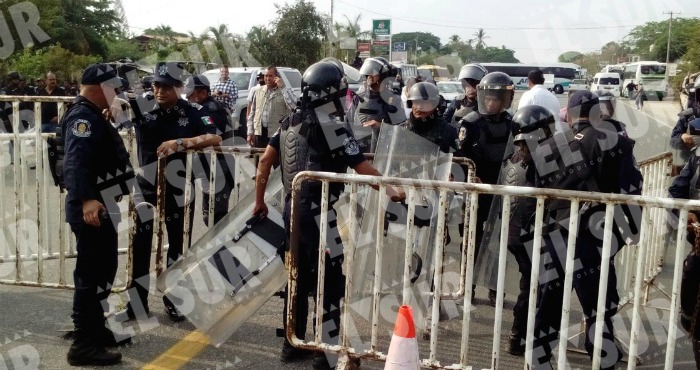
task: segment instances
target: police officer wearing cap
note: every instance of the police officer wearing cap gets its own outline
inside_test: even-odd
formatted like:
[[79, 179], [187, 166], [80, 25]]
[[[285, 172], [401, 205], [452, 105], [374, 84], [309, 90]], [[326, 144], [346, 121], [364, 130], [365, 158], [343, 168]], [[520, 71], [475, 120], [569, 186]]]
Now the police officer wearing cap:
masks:
[[700, 117], [700, 95], [697, 90], [700, 89], [700, 78], [695, 78], [694, 87], [695, 92], [693, 100], [688, 102], [689, 108], [683, 111], [678, 114], [679, 119], [673, 129], [671, 135], [670, 143], [671, 147], [678, 151], [680, 156], [678, 160], [674, 157], [673, 170], [673, 175], [677, 174], [683, 167], [691, 155], [691, 149], [696, 146], [695, 142], [689, 132], [689, 123], [695, 119]]
[[[63, 182], [67, 190], [66, 203], [66, 219], [75, 235], [78, 255], [74, 272], [75, 287], [72, 316], [75, 327], [74, 340], [67, 355], [68, 362], [74, 366], [102, 366], [121, 362], [121, 354], [104, 348], [131, 341], [127, 339], [118, 341], [110, 329], [105, 326], [105, 303], [110, 294], [117, 269], [117, 237], [118, 209], [115, 197], [129, 192], [126, 183], [133, 178], [129, 156], [117, 131], [109, 122], [110, 106], [116, 95], [115, 88], [122, 86], [115, 70], [104, 64], [92, 64], [84, 71], [81, 81], [80, 95], [68, 109], [60, 124], [65, 150], [63, 160]], [[124, 184], [115, 188], [125, 190], [117, 194], [112, 191], [119, 183]], [[116, 211], [117, 216], [110, 217], [108, 211]]]
[[[212, 97], [209, 80], [203, 75], [198, 75], [189, 78], [187, 82], [186, 95], [189, 101], [201, 105], [208, 113], [217, 128], [217, 133], [221, 138], [221, 146], [234, 146], [234, 133], [230, 117], [223, 105]], [[232, 170], [234, 166], [233, 157], [219, 154], [217, 158], [219, 165], [217, 169], [215, 185], [216, 191], [214, 206], [214, 223], [218, 223], [228, 212], [229, 198], [234, 185]], [[206, 176], [202, 182], [203, 194], [202, 202], [204, 223], [208, 225], [209, 205], [210, 200], [209, 193], [209, 176]], [[210, 160], [203, 154], [200, 158], [205, 173], [209, 174]]]
[[440, 99], [439, 91], [435, 85], [427, 82], [420, 82], [413, 85], [410, 90], [407, 99], [407, 106], [411, 109], [410, 118], [400, 126], [413, 132], [439, 146], [441, 151], [448, 153], [459, 151], [459, 142], [457, 136], [457, 130], [445, 122], [436, 112]]
[[[283, 120], [280, 128], [271, 139], [260, 161], [256, 178], [256, 195], [253, 213], [257, 215], [265, 215], [269, 212], [263, 198], [272, 165], [281, 164], [282, 179], [286, 195], [284, 215], [286, 233], [289, 238], [292, 180], [296, 174], [306, 170], [345, 173], [350, 166], [359, 174], [379, 176], [379, 172], [364, 158], [357, 143], [351, 133], [345, 129], [341, 121], [344, 113], [343, 103], [347, 90], [347, 83], [342, 70], [333, 62], [323, 61], [311, 65], [302, 76], [302, 93], [301, 108]], [[302, 231], [299, 236], [296, 317], [296, 334], [300, 339], [305, 337], [308, 312], [308, 295], [316, 290], [320, 214], [321, 206], [321, 183], [309, 182], [303, 186], [300, 196], [299, 209], [294, 211], [298, 218], [294, 222]], [[340, 323], [340, 301], [344, 294], [345, 277], [342, 272], [343, 250], [337, 228], [329, 226], [328, 231], [325, 271], [323, 328], [324, 334], [324, 343], [337, 343]], [[283, 363], [299, 360], [308, 356], [310, 351], [295, 348], [285, 340], [281, 356]], [[333, 205], [343, 191], [343, 184], [330, 183], [330, 203], [328, 220], [336, 220]], [[332, 369], [327, 357], [320, 353], [314, 358], [313, 369]], [[390, 187], [386, 191], [394, 200], [403, 197], [403, 193]], [[285, 314], [287, 311], [287, 295], [285, 294]]]
[[[217, 128], [209, 112], [199, 104], [188, 102], [180, 98], [187, 75], [183, 63], [160, 62], [156, 67], [156, 72], [153, 81], [153, 93], [157, 107], [151, 111], [135, 111], [137, 121], [135, 125], [140, 171], [137, 177], [137, 185], [134, 196], [134, 202], [137, 207], [137, 225], [133, 245], [133, 268], [132, 273], [135, 286], [128, 291], [130, 300], [126, 310], [119, 315], [126, 315], [126, 319], [132, 319], [149, 313], [148, 302], [149, 275], [153, 230], [153, 210], [145, 204], [156, 205], [157, 163], [158, 157], [167, 157], [165, 200], [165, 223], [167, 230], [169, 245], [167, 256], [167, 266], [177, 260], [182, 253], [185, 242], [189, 245], [189, 241], [183, 240], [184, 213], [186, 204], [193, 210], [194, 201], [184, 199], [185, 177], [175, 169], [185, 169], [185, 151], [200, 149], [219, 145], [221, 138], [217, 133]], [[179, 321], [185, 319], [168, 298], [163, 297], [166, 311], [172, 320]], [[140, 109], [148, 104], [132, 104], [132, 108]]]
[[[458, 137], [462, 154], [473, 161], [476, 167], [476, 176], [480, 182], [488, 184], [497, 184], [501, 164], [511, 135], [512, 117], [506, 110], [510, 107], [514, 96], [513, 83], [509, 75], [501, 72], [493, 72], [486, 75], [477, 86], [477, 97], [478, 111], [467, 114], [460, 122]], [[476, 245], [477, 254], [483, 235], [483, 229], [482, 224], [487, 220], [493, 196], [483, 193], [479, 198], [477, 216]], [[491, 304], [495, 305], [496, 295], [494, 290], [489, 290], [489, 299]], [[463, 224], [459, 230], [463, 230]]]
[[363, 151], [374, 152], [382, 123], [397, 124], [404, 122], [407, 118], [403, 109], [400, 95], [393, 90], [393, 85], [399, 70], [382, 57], [366, 58], [360, 70], [360, 74], [366, 77], [365, 88], [353, 97], [353, 106], [349, 111], [354, 112], [352, 117], [348, 117], [355, 126], [371, 129], [371, 139], [368, 146], [363, 142]]
[[[558, 133], [538, 146], [534, 157], [537, 170], [537, 185], [544, 188], [623, 194], [642, 187], [642, 178], [632, 155], [633, 142], [622, 135], [599, 128], [600, 112], [599, 98], [594, 94], [584, 90], [571, 95], [567, 108], [568, 129]], [[605, 220], [605, 205], [585, 202], [578, 213], [579, 220], [574, 255], [576, 266], [573, 275], [573, 285], [585, 316], [586, 330], [585, 348], [592, 358], [594, 352], [595, 324], [597, 314], [604, 314], [603, 338], [601, 369], [614, 369], [615, 365], [622, 357], [622, 353], [615, 343], [612, 316], [616, 313], [619, 300], [616, 288], [614, 257], [628, 235], [633, 237], [629, 223], [620, 223], [628, 216], [633, 218], [640, 215], [616, 214], [622, 211], [622, 207], [616, 207], [613, 228], [610, 264], [604, 313], [596, 313], [602, 260], [603, 232]], [[540, 274], [546, 277], [539, 290], [540, 294], [535, 320], [535, 338], [533, 356], [528, 359], [532, 369], [551, 369], [550, 361], [552, 348], [558, 341], [565, 272], [562, 263], [566, 259], [570, 210], [569, 200], [552, 199], [549, 203], [544, 217], [543, 248], [550, 262]]]
[[460, 120], [468, 114], [478, 110], [477, 95], [476, 87], [484, 76], [487, 74], [487, 70], [477, 62], [463, 66], [459, 71], [458, 79], [461, 83], [464, 91], [463, 95], [457, 97], [451, 101], [443, 116], [444, 120], [449, 123], [457, 126]]

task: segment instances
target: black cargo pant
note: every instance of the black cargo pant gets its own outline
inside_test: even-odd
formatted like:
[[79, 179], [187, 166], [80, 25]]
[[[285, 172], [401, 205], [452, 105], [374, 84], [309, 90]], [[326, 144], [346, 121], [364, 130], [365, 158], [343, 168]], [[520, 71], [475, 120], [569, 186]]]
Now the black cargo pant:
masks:
[[111, 288], [116, 275], [118, 261], [117, 256], [118, 238], [115, 225], [111, 222], [102, 220], [100, 227], [94, 227], [82, 222], [70, 223], [71, 229], [76, 238], [78, 255], [74, 272], [74, 280], [75, 290], [73, 300], [73, 307], [72, 318], [77, 331], [96, 330], [105, 326], [104, 305], [111, 292]]
[[[296, 325], [295, 330], [297, 337], [301, 339], [305, 338], [309, 306], [308, 295], [313, 293], [315, 303], [316, 298], [320, 231], [319, 227], [320, 217], [320, 206], [314, 205], [306, 201], [302, 201], [298, 220], [301, 232], [299, 236], [297, 292], [296, 303]], [[323, 303], [323, 332], [322, 339], [324, 343], [337, 344], [339, 339], [340, 317], [340, 301], [344, 297], [345, 277], [342, 272], [343, 254], [343, 247], [336, 223], [336, 213], [333, 208], [329, 207], [327, 239], [325, 245], [325, 277]], [[287, 199], [283, 216], [288, 240], [290, 231], [290, 214], [291, 200]], [[288, 308], [287, 295], [285, 293], [283, 320], [286, 330], [286, 313]], [[314, 316], [314, 325], [318, 318]]]

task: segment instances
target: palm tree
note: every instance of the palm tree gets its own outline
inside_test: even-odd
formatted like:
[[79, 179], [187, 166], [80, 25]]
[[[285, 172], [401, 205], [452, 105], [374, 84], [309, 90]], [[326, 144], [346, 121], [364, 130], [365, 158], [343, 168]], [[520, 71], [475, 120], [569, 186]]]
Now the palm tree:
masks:
[[232, 61], [228, 60], [228, 54], [224, 45], [224, 40], [231, 40], [236, 46], [236, 38], [229, 30], [227, 24], [221, 24], [217, 27], [209, 27], [201, 36], [202, 41], [209, 41], [213, 43], [217, 50], [222, 62], [230, 65]]
[[[473, 34], [476, 38], [476, 46], [475, 44], [476, 49], [483, 49], [486, 45], [484, 41], [486, 38], [490, 38], [488, 35], [487, 37], [483, 28], [480, 28], [478, 31]], [[474, 40], [469, 40], [472, 41]]]
[[449, 39], [451, 44], [455, 44], [460, 42], [460, 36], [456, 34], [453, 34]]
[[340, 31], [346, 33], [345, 36], [353, 38], [362, 39], [369, 39], [371, 35], [370, 36], [371, 31], [362, 31], [359, 23], [361, 19], [362, 15], [358, 14], [353, 21], [346, 15], [344, 15], [346, 22], [344, 25], [340, 25]]

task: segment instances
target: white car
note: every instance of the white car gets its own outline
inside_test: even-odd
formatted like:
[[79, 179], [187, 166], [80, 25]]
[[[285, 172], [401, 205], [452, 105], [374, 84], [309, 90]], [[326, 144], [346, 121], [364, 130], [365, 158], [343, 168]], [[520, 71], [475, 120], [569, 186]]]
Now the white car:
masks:
[[448, 103], [457, 97], [464, 94], [464, 91], [462, 87], [461, 82], [457, 81], [440, 81], [436, 83], [440, 93], [443, 97]]
[[574, 93], [575, 91], [584, 90], [588, 90], [588, 87], [587, 80], [583, 79], [573, 79], [569, 85], [569, 90], [567, 90], [571, 93]]
[[[234, 68], [229, 68], [229, 78], [235, 82], [238, 90], [238, 96], [232, 114], [232, 119], [236, 135], [245, 138], [247, 128], [246, 124], [247, 110], [247, 99], [249, 90], [257, 84], [257, 75], [260, 71], [265, 72], [265, 67], [238, 67]], [[283, 67], [276, 67], [284, 82], [285, 86], [291, 87], [297, 97], [301, 98], [301, 84], [302, 76], [298, 69]], [[212, 85], [218, 81], [220, 74], [219, 69], [213, 69], [202, 73], [209, 80]]]

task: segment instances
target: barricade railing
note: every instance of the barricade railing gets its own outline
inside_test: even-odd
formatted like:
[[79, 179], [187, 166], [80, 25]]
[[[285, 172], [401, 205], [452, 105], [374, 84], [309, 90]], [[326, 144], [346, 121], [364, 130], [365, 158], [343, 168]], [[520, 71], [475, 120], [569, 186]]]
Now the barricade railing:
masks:
[[[348, 357], [357, 357], [382, 361], [386, 360], [386, 352], [379, 350], [378, 332], [380, 324], [378, 320], [379, 300], [385, 293], [381, 285], [382, 237], [378, 231], [374, 240], [376, 253], [375, 280], [373, 299], [369, 312], [363, 312], [364, 319], [369, 320], [370, 342], [366, 343], [354, 336], [360, 336], [348, 310], [355, 303], [349, 295], [354, 283], [349, 275], [345, 283], [345, 300], [342, 305], [340, 336], [338, 343], [324, 343], [322, 339], [324, 333], [318, 319], [313, 340], [301, 340], [294, 332], [295, 325], [300, 230], [298, 229], [299, 193], [302, 184], [307, 181], [320, 181], [322, 185], [320, 236], [327, 235], [328, 225], [324, 216], [329, 210], [329, 183], [343, 183], [351, 188], [350, 197], [363, 187], [372, 186], [378, 188], [379, 194], [385, 194], [387, 187], [401, 187], [406, 190], [410, 225], [417, 189], [439, 190], [438, 209], [437, 233], [435, 245], [435, 266], [442, 265], [444, 222], [448, 191], [463, 194], [470, 202], [471, 213], [475, 213], [478, 194], [492, 194], [503, 199], [501, 219], [508, 220], [513, 197], [536, 198], [536, 207], [531, 279], [527, 326], [526, 354], [533, 353], [536, 299], [540, 274], [545, 202], [554, 199], [565, 199], [571, 202], [571, 215], [579, 214], [579, 206], [592, 201], [605, 207], [599, 292], [596, 312], [606, 312], [606, 290], [612, 254], [614, 211], [618, 205], [637, 206], [641, 214], [639, 244], [623, 247], [637, 251], [627, 257], [626, 266], [633, 270], [631, 296], [632, 324], [628, 354], [630, 358], [637, 358], [643, 326], [640, 326], [644, 278], [655, 272], [659, 261], [648, 256], [660, 256], [659, 246], [649, 240], [660, 225], [653, 218], [657, 210], [664, 215], [671, 209], [679, 213], [677, 225], [686, 225], [689, 210], [700, 210], [700, 201], [671, 199], [666, 197], [644, 195], [640, 196], [450, 182], [339, 174], [306, 171], [298, 174], [293, 183], [291, 226], [291, 248], [287, 258], [289, 270], [289, 309], [287, 313], [287, 339], [296, 347], [339, 353], [341, 368], [350, 362]], [[423, 294], [432, 296], [433, 302], [429, 325], [431, 329], [429, 356], [421, 358], [421, 367], [428, 368], [465, 369], [474, 364], [469, 355], [472, 318], [470, 301], [473, 294], [471, 287], [474, 281], [473, 269], [468, 268], [466, 279], [466, 293], [463, 298], [461, 333], [458, 360], [447, 365], [437, 360], [438, 348], [455, 347], [442, 338], [439, 343], [439, 305], [443, 287], [440, 269], [435, 269], [433, 289], [428, 288]], [[574, 255], [578, 217], [572, 217], [569, 221], [566, 259], [561, 264], [565, 269], [560, 339], [557, 349], [553, 348], [560, 369], [567, 368], [568, 327], [571, 313], [572, 283], [575, 270]], [[672, 288], [668, 321], [664, 320], [669, 334], [659, 342], [667, 344], [665, 369], [673, 369], [674, 351], [676, 345], [680, 282], [686, 229], [678, 227]], [[501, 323], [504, 300], [503, 294], [497, 294], [491, 351], [490, 368], [498, 369], [501, 359]], [[499, 249], [497, 291], [504, 292], [507, 255], [508, 227], [501, 227]], [[323, 283], [325, 279], [324, 260], [325, 243], [319, 243], [318, 287], [315, 306], [316, 317], [323, 317]], [[463, 238], [467, 256], [467, 266], [474, 266], [476, 216], [464, 221], [468, 226]], [[596, 333], [591, 368], [600, 369], [604, 314], [595, 317]], [[659, 166], [657, 185], [647, 185], [646, 190], [662, 191], [664, 180], [662, 174], [667, 167], [667, 154], [644, 165]], [[353, 266], [356, 242], [350, 238], [345, 241], [345, 264]], [[348, 209], [350, 229], [356, 229], [356, 204], [351, 200]], [[411, 263], [407, 243], [403, 288], [411, 286], [408, 279]], [[385, 201], [380, 201], [376, 209], [379, 225], [383, 221]], [[636, 369], [637, 361], [630, 360], [627, 369]], [[405, 294], [393, 302], [406, 302]], [[620, 277], [629, 273], [622, 267]], [[358, 349], [351, 343], [362, 343]]]

